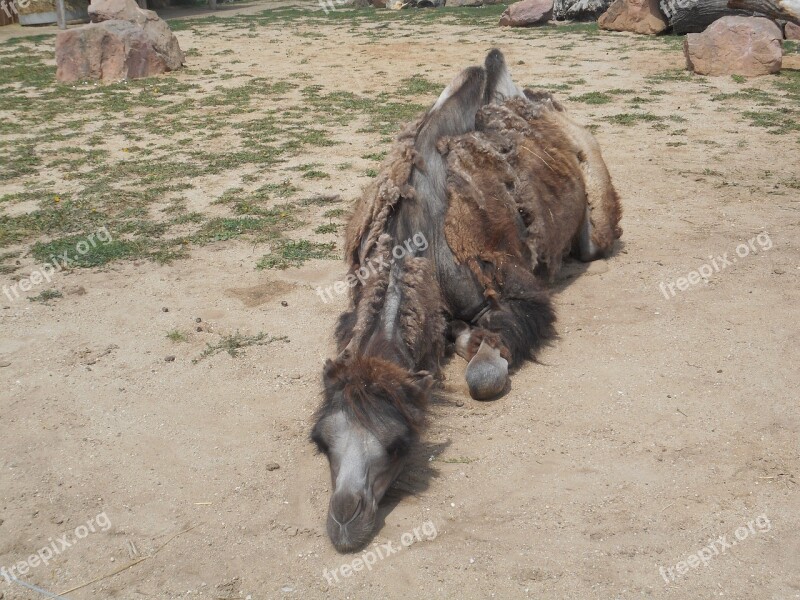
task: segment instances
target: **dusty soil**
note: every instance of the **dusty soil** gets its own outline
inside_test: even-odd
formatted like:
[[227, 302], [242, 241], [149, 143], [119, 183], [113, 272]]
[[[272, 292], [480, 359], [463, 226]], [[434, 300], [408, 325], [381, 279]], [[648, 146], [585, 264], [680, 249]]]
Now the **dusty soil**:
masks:
[[[0, 300], [0, 566], [10, 567], [67, 533], [73, 545], [19, 578], [51, 593], [63, 593], [71, 599], [464, 598], [724, 598], [782, 600], [800, 597], [798, 343], [800, 255], [797, 172], [800, 134], [772, 134], [741, 117], [748, 103], [719, 104], [710, 96], [742, 89], [732, 79], [647, 80], [684, 64], [678, 44], [624, 35], [535, 34], [455, 23], [419, 28], [392, 21], [375, 40], [363, 34], [376, 26], [333, 23], [309, 38], [302, 26], [266, 25], [241, 38], [217, 25], [178, 31], [181, 46], [198, 49], [189, 65], [201, 70], [225, 48], [248, 59], [230, 69], [284, 78], [299, 71], [327, 89], [377, 93], [418, 72], [443, 87], [462, 66], [479, 62], [489, 46], [501, 46], [520, 84], [548, 86], [581, 79], [565, 96], [618, 88], [665, 90], [645, 107], [671, 128], [654, 128], [644, 119], [626, 127], [605, 119], [623, 110], [625, 98], [601, 105], [565, 100], [573, 116], [599, 127], [596, 133], [624, 204], [624, 235], [613, 257], [585, 268], [570, 262], [554, 289], [560, 339], [513, 377], [511, 393], [492, 403], [475, 403], [466, 394], [460, 358], [448, 364], [445, 393], [431, 407], [430, 425], [412, 463], [383, 507], [375, 544], [402, 547], [403, 534], [432, 521], [437, 531], [364, 569], [336, 581], [324, 576], [359, 557], [336, 554], [323, 527], [329, 488], [328, 467], [307, 440], [311, 415], [319, 400], [321, 364], [332, 352], [331, 331], [346, 298], [324, 303], [314, 291], [343, 277], [342, 263], [317, 259], [287, 271], [253, 269], [265, 246], [235, 240], [193, 248], [188, 257], [163, 266], [144, 259], [56, 274], [52, 286], [64, 296], [49, 303]], [[312, 191], [340, 194], [349, 203], [366, 181], [364, 153], [387, 148], [378, 135], [341, 129], [337, 147], [312, 149], [298, 162], [353, 163], [353, 170], [335, 170]], [[760, 235], [744, 257], [668, 299], [660, 288]], [[235, 332], [287, 338], [196, 360], [206, 347]], [[736, 544], [678, 576], [675, 566], [722, 536]], [[232, 171], [224, 182], [202, 179], [191, 200], [202, 210], [238, 176]], [[76, 529], [103, 512], [112, 525], [77, 541]], [[0, 598], [45, 598], [42, 593], [0, 581]], [[747, 86], [772, 91], [770, 77], [747, 82]], [[166, 331], [187, 331], [187, 342], [172, 342]], [[673, 569], [675, 580], [667, 582], [658, 568]], [[784, 64], [790, 70], [800, 67], [796, 55]], [[36, 263], [23, 257], [25, 275]]]

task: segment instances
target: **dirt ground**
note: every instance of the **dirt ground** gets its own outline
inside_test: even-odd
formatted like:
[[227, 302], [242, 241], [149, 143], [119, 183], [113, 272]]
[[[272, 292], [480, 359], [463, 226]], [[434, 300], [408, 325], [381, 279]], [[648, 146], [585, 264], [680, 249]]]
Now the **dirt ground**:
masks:
[[[612, 258], [584, 266], [569, 262], [554, 290], [560, 339], [513, 377], [511, 393], [489, 404], [469, 399], [460, 358], [448, 363], [445, 393], [431, 407], [430, 425], [408, 468], [382, 508], [375, 544], [398, 550], [363, 569], [332, 549], [323, 528], [330, 488], [327, 464], [307, 440], [311, 415], [319, 400], [321, 365], [333, 353], [332, 328], [347, 299], [323, 302], [315, 290], [340, 280], [345, 269], [339, 261], [313, 260], [286, 270], [253, 268], [270, 244], [239, 238], [192, 246], [186, 257], [162, 264], [144, 258], [61, 272], [26, 295], [52, 288], [63, 295], [46, 303], [0, 296], [0, 567], [7, 569], [68, 535], [71, 544], [18, 577], [40, 591], [0, 581], [0, 599], [39, 599], [49, 592], [73, 599], [471, 598], [723, 598], [784, 600], [800, 597], [798, 344], [800, 256], [799, 131], [772, 132], [742, 115], [756, 104], [741, 89], [761, 90], [794, 111], [777, 79], [684, 78], [680, 42], [566, 29], [524, 33], [459, 20], [429, 24], [366, 20], [317, 26], [277, 22], [237, 31], [218, 22], [176, 31], [193, 73], [175, 76], [204, 85], [202, 72], [226, 54], [243, 59], [222, 67], [233, 72], [287, 80], [305, 74], [304, 84], [374, 96], [419, 73], [438, 87], [412, 98], [425, 106], [462, 66], [478, 63], [489, 47], [501, 47], [519, 84], [559, 88], [571, 114], [595, 130], [625, 209], [622, 240]], [[334, 146], [309, 148], [256, 183], [293, 176], [306, 194], [340, 194], [345, 209], [378, 165], [362, 156], [388, 147], [382, 134], [341, 127]], [[212, 201], [240, 180], [249, 167], [196, 178], [186, 197], [192, 209], [212, 216], [223, 209]], [[231, 354], [202, 352], [237, 332], [272, 336]], [[0, 285], [10, 286], [36, 269], [37, 261], [23, 251], [17, 272], [0, 275]], [[316, 241], [339, 240], [312, 231], [327, 220], [314, 207], [299, 233]], [[676, 280], [717, 261], [708, 282], [676, 287]], [[60, 178], [56, 169], [3, 182], [8, 191], [23, 190], [27, 180]], [[311, 162], [330, 176], [311, 180], [285, 168]], [[800, 59], [786, 56], [784, 77], [797, 75]], [[32, 206], [5, 202], [3, 215], [21, 214]], [[275, 5], [254, 4], [229, 14], [253, 14]], [[608, 93], [611, 102], [581, 101], [589, 92]], [[294, 92], [278, 102], [301, 102]], [[52, 37], [38, 43], [52, 52]]]

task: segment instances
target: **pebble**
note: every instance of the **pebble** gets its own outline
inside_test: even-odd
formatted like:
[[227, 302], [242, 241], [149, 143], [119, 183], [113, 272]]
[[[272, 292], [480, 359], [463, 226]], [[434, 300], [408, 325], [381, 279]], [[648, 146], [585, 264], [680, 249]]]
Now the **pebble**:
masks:
[[167, 355], [164, 360], [167, 362], [174, 362], [176, 358], [174, 355]]
[[169, 308], [167, 307], [162, 307], [162, 312], [169, 312]]
[[281, 301], [281, 306], [286, 307], [288, 307], [288, 302], [284, 300], [285, 301]]
[[202, 321], [203, 320], [199, 317], [198, 316], [195, 320], [196, 323], [201, 323]]
[[277, 463], [273, 462], [269, 463], [267, 463], [265, 467], [267, 471], [273, 471], [279, 469], [280, 467]]
[[203, 330], [204, 329], [200, 326], [199, 326], [195, 328], [197, 332], [202, 332]]
[[11, 362], [7, 361], [0, 361], [0, 368], [7, 367], [11, 365]]

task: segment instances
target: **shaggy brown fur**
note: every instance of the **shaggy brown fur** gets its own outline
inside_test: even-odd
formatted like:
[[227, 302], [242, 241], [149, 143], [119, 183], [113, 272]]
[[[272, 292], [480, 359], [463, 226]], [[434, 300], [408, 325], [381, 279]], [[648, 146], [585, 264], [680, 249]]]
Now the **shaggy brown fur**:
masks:
[[[346, 231], [345, 254], [351, 275], [371, 267], [373, 275], [352, 288], [352, 307], [340, 317], [336, 332], [339, 356], [324, 369], [325, 399], [316, 416], [312, 440], [331, 458], [327, 444], [356, 436], [385, 444], [385, 460], [396, 460], [417, 436], [434, 376], [439, 377], [447, 337], [460, 340], [456, 349], [470, 361], [466, 377], [472, 396], [483, 400], [496, 395], [507, 379], [507, 367], [516, 367], [554, 336], [555, 315], [544, 287], [560, 268], [564, 255], [575, 250], [584, 261], [608, 254], [619, 235], [620, 204], [593, 136], [573, 122], [549, 93], [518, 89], [509, 76], [501, 52], [492, 50], [483, 67], [467, 68], [452, 82], [429, 111], [402, 132], [377, 177], [360, 198]], [[347, 524], [360, 499], [341, 490], [333, 495], [328, 532], [339, 548], [354, 548]], [[394, 259], [392, 249], [417, 234], [425, 235], [427, 246]], [[356, 539], [363, 543], [366, 529], [360, 528]], [[364, 428], [375, 438], [364, 437]]]

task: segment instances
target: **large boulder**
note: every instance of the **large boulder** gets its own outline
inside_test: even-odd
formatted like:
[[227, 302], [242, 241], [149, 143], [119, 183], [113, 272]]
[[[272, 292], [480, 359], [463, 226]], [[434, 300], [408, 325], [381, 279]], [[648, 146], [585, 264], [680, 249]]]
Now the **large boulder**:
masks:
[[141, 9], [135, 0], [92, 0], [89, 9], [89, 16], [91, 21], [96, 23], [113, 20], [124, 20], [135, 24], [144, 29], [156, 52], [162, 56], [168, 70], [175, 70], [181, 67], [185, 61], [185, 57], [176, 38], [165, 21], [159, 17], [154, 11]]
[[185, 57], [176, 38], [166, 23], [152, 11], [140, 9], [134, 0], [94, 0], [88, 9], [92, 24], [59, 32], [56, 39], [57, 80], [64, 82], [70, 82], [88, 79], [97, 79], [109, 81], [147, 77], [178, 69], [182, 66]]
[[733, 75], [756, 76], [778, 72], [781, 68], [782, 50], [782, 33], [779, 27], [771, 20], [759, 17], [728, 16], [715, 21], [702, 33], [687, 35], [684, 41], [684, 50], [688, 69], [700, 74], [709, 75]]
[[784, 27], [784, 35], [785, 39], [790, 40], [800, 40], [800, 25], [791, 22], [787, 22]]
[[545, 23], [551, 19], [553, 14], [553, 0], [522, 0], [509, 6], [502, 14], [499, 22], [499, 26], [524, 27]]
[[625, 31], [652, 35], [659, 34], [667, 28], [668, 24], [661, 12], [657, 0], [615, 0], [609, 8], [598, 20], [598, 28], [616, 31]]
[[161, 56], [156, 52], [143, 29], [127, 21], [116, 20], [95, 24], [91, 24], [59, 32], [56, 39], [57, 80], [61, 82], [71, 82], [92, 79], [98, 79], [106, 82], [152, 76], [167, 71], [167, 67]]

